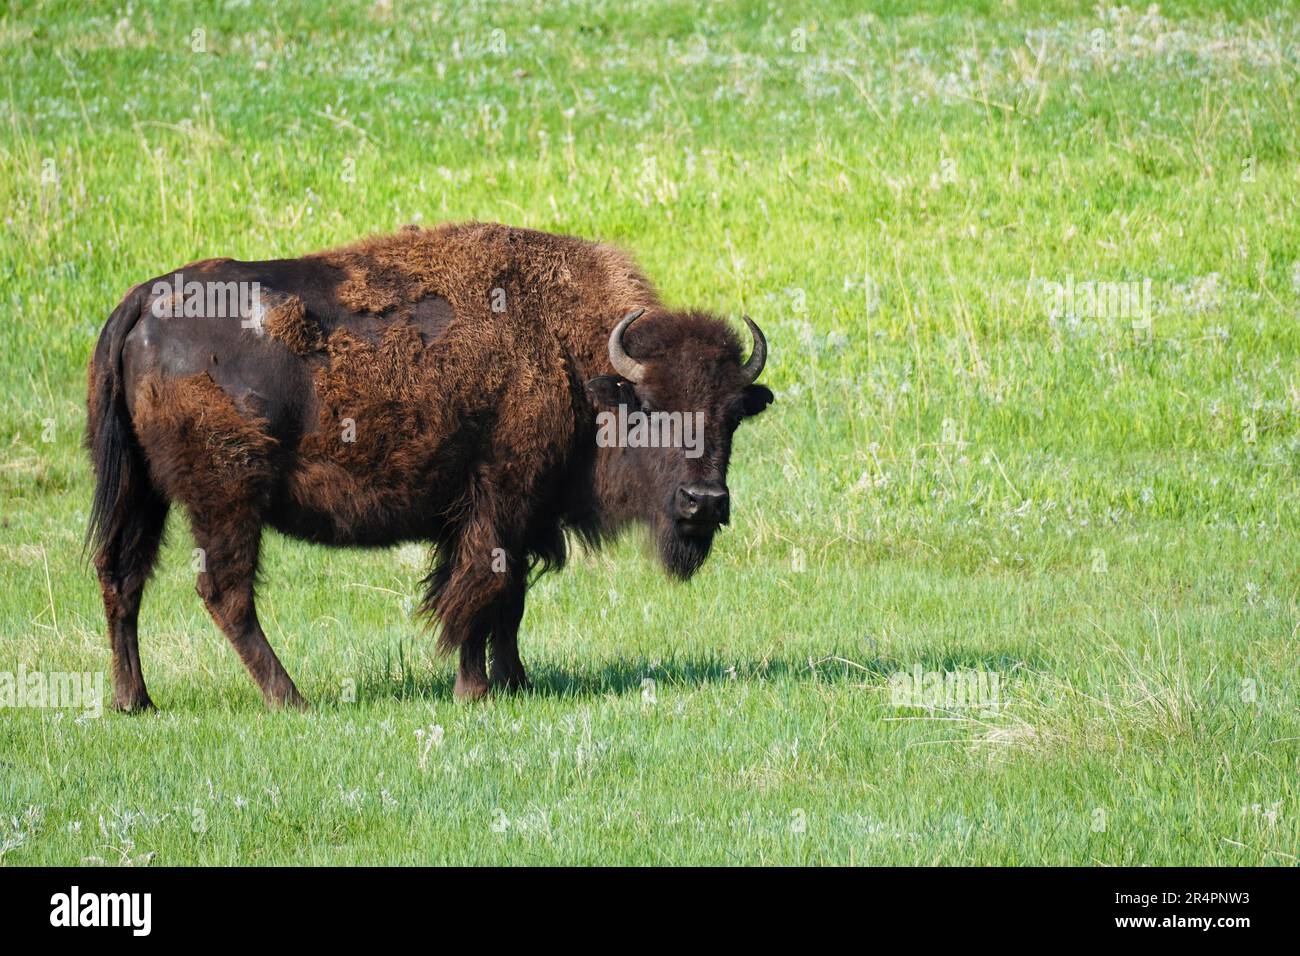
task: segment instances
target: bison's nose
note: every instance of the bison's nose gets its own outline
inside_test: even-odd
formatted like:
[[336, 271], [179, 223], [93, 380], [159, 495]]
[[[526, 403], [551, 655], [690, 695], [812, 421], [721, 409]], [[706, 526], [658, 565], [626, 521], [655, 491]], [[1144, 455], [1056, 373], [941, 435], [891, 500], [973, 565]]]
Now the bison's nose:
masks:
[[724, 487], [710, 482], [680, 487], [676, 495], [677, 516], [680, 520], [698, 523], [725, 524], [729, 517], [729, 495]]

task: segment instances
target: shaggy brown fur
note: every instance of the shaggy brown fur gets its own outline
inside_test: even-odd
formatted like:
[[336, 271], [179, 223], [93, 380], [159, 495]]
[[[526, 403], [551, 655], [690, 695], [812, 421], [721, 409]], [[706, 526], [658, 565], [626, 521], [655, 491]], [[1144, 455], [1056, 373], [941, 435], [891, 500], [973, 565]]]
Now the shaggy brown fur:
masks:
[[318, 325], [308, 316], [303, 302], [297, 295], [291, 295], [276, 303], [267, 311], [264, 320], [266, 332], [286, 345], [297, 355], [306, 356], [319, 351], [324, 347], [324, 338]]
[[[403, 231], [298, 259], [265, 262], [205, 261], [180, 270], [219, 282], [257, 282], [268, 308], [259, 329], [233, 318], [154, 318], [149, 311], [151, 282], [133, 289], [107, 322], [90, 367], [88, 437], [98, 479], [91, 526], [114, 656], [115, 703], [127, 710], [150, 706], [139, 664], [135, 617], [170, 501], [184, 504], [206, 561], [197, 589], [271, 704], [302, 702], [258, 625], [252, 592], [262, 527], [330, 545], [384, 545], [424, 539], [435, 545], [424, 608], [441, 622], [440, 647], [461, 653], [455, 693], [464, 698], [527, 685], [516, 643], [530, 567], [563, 565], [567, 530], [595, 544], [633, 520], [651, 526], [668, 570], [687, 578], [707, 556], [716, 525], [726, 520], [725, 477], [734, 429], [741, 418], [761, 411], [772, 395], [742, 370], [740, 343], [726, 324], [708, 314], [668, 311], [626, 254], [582, 240], [490, 224], [472, 223]], [[597, 448], [596, 413], [622, 406], [705, 414], [704, 454], [690, 458], [679, 448]], [[608, 337], [617, 320], [633, 309], [647, 310], [622, 338], [625, 349], [646, 367], [638, 384], [611, 374]], [[708, 522], [681, 515], [679, 497], [705, 487], [719, 509]]]
[[276, 440], [268, 435], [268, 422], [238, 408], [235, 402], [205, 372], [177, 379], [142, 379], [135, 385], [133, 423], [139, 444], [151, 451], [148, 461], [153, 486], [171, 499], [195, 508], [210, 500], [223, 500], [229, 497], [229, 488], [237, 482], [249, 490], [267, 485], [272, 477], [270, 462]]

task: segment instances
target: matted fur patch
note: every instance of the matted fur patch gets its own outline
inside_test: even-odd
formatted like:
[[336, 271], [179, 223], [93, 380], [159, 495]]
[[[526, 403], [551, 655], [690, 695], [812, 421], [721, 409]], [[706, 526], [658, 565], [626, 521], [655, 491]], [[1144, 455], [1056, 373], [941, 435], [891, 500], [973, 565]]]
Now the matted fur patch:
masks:
[[188, 504], [241, 500], [255, 493], [272, 476], [270, 458], [277, 444], [265, 419], [241, 411], [235, 403], [206, 372], [175, 379], [150, 378], [138, 384], [135, 394], [134, 426], [141, 444], [149, 450], [150, 471], [155, 482], [174, 498]]
[[267, 333], [273, 338], [282, 342], [297, 355], [304, 356], [324, 350], [325, 339], [319, 326], [308, 314], [301, 299], [293, 294], [275, 302], [266, 312], [263, 322]]

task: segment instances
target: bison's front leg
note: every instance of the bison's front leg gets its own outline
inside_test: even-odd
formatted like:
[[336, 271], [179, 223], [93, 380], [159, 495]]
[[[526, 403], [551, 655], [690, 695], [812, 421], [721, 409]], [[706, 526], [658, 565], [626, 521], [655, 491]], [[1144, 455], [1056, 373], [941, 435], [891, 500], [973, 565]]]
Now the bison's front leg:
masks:
[[439, 643], [441, 651], [458, 651], [459, 663], [454, 689], [454, 696], [460, 700], [476, 700], [486, 695], [489, 689], [487, 670], [487, 645], [490, 611], [499, 583], [490, 572], [484, 573], [461, 551], [457, 561], [435, 599], [434, 606], [441, 623]]
[[[459, 666], [453, 694], [459, 700], [475, 700], [484, 697], [492, 686], [509, 678], [518, 686], [525, 679], [514, 641], [523, 608], [522, 562], [501, 545], [503, 535], [486, 515], [480, 515], [468, 523], [457, 539], [445, 547], [440, 564], [431, 579], [432, 591], [426, 603], [431, 604], [441, 622], [440, 649], [459, 652]], [[494, 650], [493, 681], [489, 681], [487, 666], [487, 643], [491, 635]]]
[[519, 626], [523, 615], [526, 585], [522, 576], [521, 563], [513, 567], [491, 609], [489, 624], [491, 648], [490, 687], [497, 692], [509, 692], [531, 688], [519, 655], [517, 640]]
[[493, 689], [507, 692], [532, 689], [517, 648], [518, 629], [524, 612], [526, 582], [521, 579], [512, 579], [509, 587], [496, 604], [492, 621], [491, 642], [492, 654], [490, 684]]
[[486, 631], [478, 631], [467, 639], [460, 645], [458, 670], [453, 693], [457, 700], [470, 701], [480, 699], [488, 693], [490, 686], [487, 674]]
[[[526, 689], [530, 687], [518, 650], [517, 635], [524, 608], [525, 583], [508, 573], [496, 572], [493, 580], [480, 579], [478, 595], [488, 603], [468, 629], [467, 637], [459, 644], [459, 664], [454, 694], [460, 700], [477, 700], [490, 691], [513, 691]], [[448, 639], [455, 634], [456, 616], [450, 616], [452, 629], [450, 635], [444, 618], [444, 637]], [[490, 638], [492, 655], [490, 677], [487, 670], [487, 647]]]

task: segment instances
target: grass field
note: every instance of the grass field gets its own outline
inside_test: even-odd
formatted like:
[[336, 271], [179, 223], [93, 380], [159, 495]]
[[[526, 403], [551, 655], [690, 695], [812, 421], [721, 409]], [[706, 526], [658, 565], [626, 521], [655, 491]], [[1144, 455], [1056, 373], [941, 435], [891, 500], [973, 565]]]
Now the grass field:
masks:
[[[86, 361], [103, 320], [131, 284], [196, 258], [290, 256], [405, 224], [479, 218], [614, 241], [634, 252], [670, 302], [754, 315], [768, 333], [774, 407], [740, 431], [730, 477], [736, 517], [690, 585], [671, 584], [635, 536], [534, 585], [520, 640], [537, 692], [465, 707], [451, 700], [452, 668], [411, 608], [425, 561], [422, 551], [339, 552], [268, 538], [259, 606], [270, 639], [314, 709], [271, 714], [194, 593], [185, 516], [173, 512], [166, 555], [141, 612], [142, 662], [159, 715], [91, 718], [68, 709], [0, 709], [0, 863], [384, 863], [1295, 864], [1300, 858], [1300, 562], [1297, 478], [1300, 473], [1300, 19], [1284, 2], [1168, 2], [1157, 7], [1025, 2], [742, 3], [208, 3], [193, 10], [153, 1], [124, 6], [21, 2], [0, 16], [0, 395], [0, 672], [105, 672], [108, 654], [98, 590], [79, 553], [92, 485], [81, 439]], [[986, 680], [981, 706], [901, 694], [898, 676], [916, 673]]]

